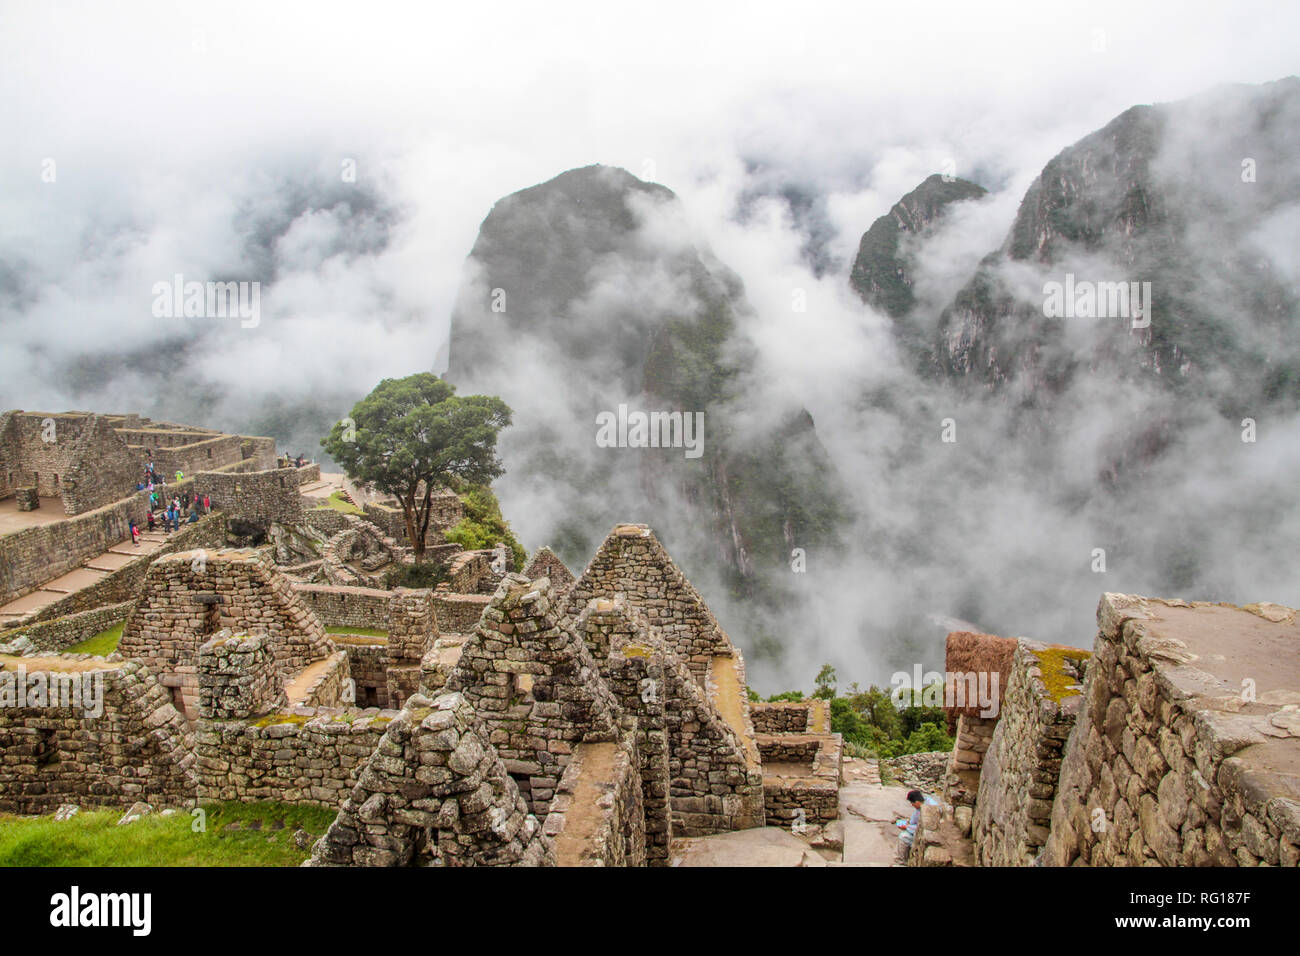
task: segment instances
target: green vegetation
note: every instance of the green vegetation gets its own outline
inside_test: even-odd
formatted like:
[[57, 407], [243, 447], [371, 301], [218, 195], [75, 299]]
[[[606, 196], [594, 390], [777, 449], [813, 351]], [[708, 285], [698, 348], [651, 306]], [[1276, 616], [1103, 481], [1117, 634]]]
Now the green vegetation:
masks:
[[343, 513], [364, 516], [365, 512], [360, 508], [343, 497], [341, 491], [334, 491], [319, 508], [335, 510]]
[[292, 835], [298, 828], [307, 831], [315, 841], [326, 830], [336, 814], [335, 809], [270, 802], [252, 803], [223, 802], [203, 805], [205, 819], [182, 807], [173, 815], [150, 814], [126, 826], [116, 826], [125, 809], [84, 810], [67, 821], [55, 821], [53, 816], [25, 817], [0, 814], [0, 866], [297, 866], [310, 855], [309, 850], [297, 848]]
[[499, 542], [505, 544], [512, 552], [515, 569], [522, 570], [527, 560], [525, 552], [502, 515], [498, 500], [487, 485], [467, 485], [457, 489], [460, 499], [465, 507], [465, 517], [443, 535], [447, 540], [469, 550], [492, 548]]
[[63, 653], [82, 653], [103, 656], [113, 653], [116, 649], [121, 638], [125, 620], [118, 624], [86, 640], [65, 649]]
[[[906, 754], [953, 749], [953, 739], [946, 733], [947, 715], [943, 708], [923, 706], [923, 690], [903, 692], [896, 703], [889, 690], [872, 686], [863, 692], [855, 682], [846, 696], [838, 696], [836, 685], [836, 672], [832, 665], [825, 663], [816, 677], [813, 698], [830, 700], [831, 731], [842, 734], [847, 752], [853, 756], [887, 758]], [[769, 696], [767, 702], [798, 701], [805, 699], [803, 691], [793, 690]], [[763, 698], [749, 689], [749, 700], [757, 702]]]
[[352, 635], [374, 637], [388, 637], [388, 631], [383, 629], [350, 627], [342, 626], [331, 626], [326, 628], [326, 632], [329, 634]]
[[352, 480], [398, 498], [404, 513], [408, 538], [413, 544], [417, 564], [423, 560], [432, 496], [442, 486], [486, 485], [504, 472], [495, 450], [499, 431], [511, 423], [511, 410], [501, 399], [491, 396], [457, 396], [453, 385], [430, 373], [419, 373], [400, 379], [383, 379], [370, 394], [354, 405], [349, 417], [337, 422], [321, 444]]
[[1065, 697], [1076, 696], [1082, 692], [1079, 688], [1080, 680], [1066, 671], [1065, 664], [1067, 660], [1073, 663], [1076, 669], [1091, 656], [1090, 652], [1078, 649], [1061, 647], [1051, 647], [1037, 654], [1040, 664], [1041, 677], [1049, 695], [1058, 705]]
[[432, 562], [420, 562], [412, 565], [399, 564], [388, 569], [385, 573], [385, 582], [388, 588], [404, 587], [413, 588], [434, 588], [439, 584], [450, 579], [446, 565]]

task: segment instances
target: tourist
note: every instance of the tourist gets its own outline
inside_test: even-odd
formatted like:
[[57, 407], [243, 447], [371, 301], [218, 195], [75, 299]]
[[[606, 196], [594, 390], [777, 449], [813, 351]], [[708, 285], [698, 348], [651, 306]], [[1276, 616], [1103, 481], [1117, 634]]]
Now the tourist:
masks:
[[175, 474], [176, 480], [178, 484], [184, 481], [184, 474], [182, 470], [178, 470]]
[[153, 532], [155, 529], [156, 519], [152, 508], [147, 511], [147, 531]]
[[140, 532], [137, 525], [134, 521], [130, 521], [130, 530], [133, 543], [136, 547], [140, 547]]
[[894, 824], [902, 830], [898, 837], [899, 841], [896, 858], [898, 863], [906, 864], [921, 818], [921, 808], [924, 802], [924, 795], [918, 790], [908, 791], [906, 798], [908, 803], [914, 808], [909, 820], [900, 819]]
[[210, 497], [206, 493], [203, 497], [203, 512], [205, 515], [210, 513]]
[[186, 523], [196, 523], [199, 519], [199, 515], [197, 509], [197, 503], [194, 509], [189, 512], [189, 516]]

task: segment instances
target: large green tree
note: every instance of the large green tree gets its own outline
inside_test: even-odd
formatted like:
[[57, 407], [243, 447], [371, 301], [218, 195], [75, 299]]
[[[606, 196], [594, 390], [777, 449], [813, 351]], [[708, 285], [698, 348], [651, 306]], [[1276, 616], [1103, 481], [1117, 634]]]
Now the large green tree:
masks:
[[432, 495], [439, 486], [466, 483], [486, 485], [505, 471], [495, 451], [499, 431], [510, 424], [512, 411], [500, 398], [482, 395], [456, 396], [454, 386], [429, 373], [418, 373], [405, 378], [382, 380], [370, 394], [354, 405], [349, 417], [337, 422], [320, 444], [353, 481], [395, 496], [403, 507], [408, 537], [414, 547], [417, 562], [423, 559]]

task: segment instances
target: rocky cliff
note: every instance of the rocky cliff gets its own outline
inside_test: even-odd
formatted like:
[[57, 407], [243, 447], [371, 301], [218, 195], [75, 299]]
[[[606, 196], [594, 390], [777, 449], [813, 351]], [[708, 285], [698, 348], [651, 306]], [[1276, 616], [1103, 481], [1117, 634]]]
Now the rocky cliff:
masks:
[[[616, 168], [591, 165], [501, 199], [486, 218], [467, 262], [465, 279], [453, 318], [447, 377], [464, 392], [497, 393], [516, 410], [515, 425], [501, 440], [508, 474], [499, 486], [503, 504], [526, 540], [553, 546], [567, 562], [581, 560], [612, 522], [633, 519], [654, 525], [687, 559], [718, 573], [717, 587], [775, 599], [773, 570], [784, 570], [792, 547], [829, 547], [839, 515], [836, 477], [805, 409], [766, 397], [745, 332], [753, 311], [738, 277], [697, 241], [673, 192]], [[704, 438], [699, 457], [688, 457], [682, 448], [601, 448], [596, 441], [598, 414], [617, 414], [621, 404], [629, 411], [703, 412]]]

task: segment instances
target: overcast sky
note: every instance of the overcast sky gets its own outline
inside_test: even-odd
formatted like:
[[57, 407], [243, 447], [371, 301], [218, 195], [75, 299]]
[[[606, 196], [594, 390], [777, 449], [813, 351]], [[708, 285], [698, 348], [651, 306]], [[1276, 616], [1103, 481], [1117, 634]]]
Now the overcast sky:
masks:
[[[296, 365], [307, 389], [346, 366], [363, 382], [430, 366], [442, 344], [464, 257], [490, 204], [507, 193], [592, 161], [618, 165], [676, 189], [720, 256], [748, 281], [744, 233], [729, 227], [744, 191], [799, 184], [817, 196], [826, 251], [846, 267], [862, 232], [900, 196], [945, 163], [1012, 198], [1005, 217], [1044, 160], [1132, 104], [1184, 97], [1218, 82], [1260, 82], [1295, 72], [1300, 7], [1289, 3], [833, 4], [584, 3], [447, 5], [361, 3], [67, 4], [7, 2], [0, 6], [0, 218], [1, 397], [10, 405], [54, 407], [73, 402], [54, 370], [65, 349], [92, 354], [156, 338], [160, 325], [148, 313], [151, 283], [174, 275], [266, 278], [248, 251], [249, 223], [271, 218], [276, 281], [263, 290], [264, 327], [230, 339], [218, 358], [234, 357], [247, 378]], [[335, 183], [347, 158], [357, 161], [356, 191], [374, 201], [377, 212], [360, 225], [348, 216], [281, 207], [292, 187]], [[781, 252], [798, 259], [802, 236], [791, 235]], [[103, 397], [130, 404], [130, 388]], [[194, 376], [214, 378], [218, 369], [199, 365]], [[41, 178], [52, 158], [57, 179]]]

